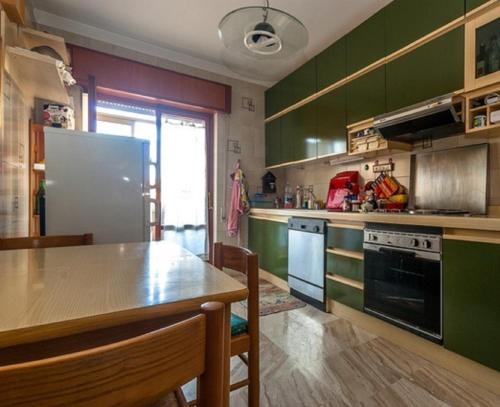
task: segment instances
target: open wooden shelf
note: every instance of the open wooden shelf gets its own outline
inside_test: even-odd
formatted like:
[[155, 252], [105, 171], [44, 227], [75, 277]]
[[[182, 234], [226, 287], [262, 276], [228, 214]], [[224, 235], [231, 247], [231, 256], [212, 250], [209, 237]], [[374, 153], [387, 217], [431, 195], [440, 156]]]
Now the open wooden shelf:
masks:
[[70, 65], [70, 59], [69, 54], [67, 50], [65, 42], [63, 38], [55, 35], [36, 30], [29, 28], [24, 27], [20, 29], [19, 36], [19, 40], [22, 47], [30, 50], [35, 47], [42, 46], [47, 46], [53, 49], [61, 56], [62, 60], [66, 65]]
[[363, 261], [364, 259], [364, 255], [362, 252], [358, 252], [341, 249], [335, 248], [329, 248], [326, 250], [328, 254], [329, 253], [345, 257], [353, 258], [359, 260]]
[[[500, 101], [489, 104], [483, 104], [479, 106], [473, 106], [477, 103], [484, 103], [484, 98], [491, 94], [500, 93], [500, 85], [499, 83], [472, 91], [465, 94], [467, 115], [466, 116], [466, 134], [470, 135], [487, 136], [500, 136], [500, 122], [494, 123], [491, 122], [491, 112], [500, 111]], [[478, 115], [482, 115], [486, 116], [487, 120], [486, 126], [480, 127], [474, 127], [474, 117]]]
[[25, 96], [31, 100], [36, 97], [64, 104], [70, 104], [70, 99], [59, 69], [57, 60], [51, 57], [44, 55], [22, 48], [6, 46], [5, 64], [7, 72], [12, 78], [21, 88]]
[[327, 274], [326, 277], [327, 279], [341, 283], [358, 289], [360, 290], [364, 290], [364, 283], [359, 281], [354, 280], [335, 274]]

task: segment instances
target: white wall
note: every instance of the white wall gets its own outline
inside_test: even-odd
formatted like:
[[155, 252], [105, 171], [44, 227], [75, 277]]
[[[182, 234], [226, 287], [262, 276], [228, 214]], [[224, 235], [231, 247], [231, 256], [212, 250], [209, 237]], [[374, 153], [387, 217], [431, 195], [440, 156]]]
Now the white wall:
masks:
[[[239, 239], [227, 237], [225, 220], [230, 192], [230, 180], [229, 175], [233, 168], [237, 159], [241, 159], [242, 165], [249, 181], [251, 194], [255, 193], [260, 187], [260, 179], [264, 174], [264, 87], [219, 75], [120, 47], [74, 34], [43, 26], [37, 28], [62, 36], [69, 43], [171, 70], [230, 85], [232, 89], [232, 111], [231, 115], [217, 114], [215, 120], [215, 194], [216, 240], [222, 240], [228, 243], [236, 244]], [[227, 152], [227, 140], [237, 140], [241, 148], [241, 154]], [[242, 96], [252, 98], [256, 108], [253, 113], [242, 108]], [[243, 230], [241, 234], [241, 244], [246, 244], [246, 220], [243, 220]]]

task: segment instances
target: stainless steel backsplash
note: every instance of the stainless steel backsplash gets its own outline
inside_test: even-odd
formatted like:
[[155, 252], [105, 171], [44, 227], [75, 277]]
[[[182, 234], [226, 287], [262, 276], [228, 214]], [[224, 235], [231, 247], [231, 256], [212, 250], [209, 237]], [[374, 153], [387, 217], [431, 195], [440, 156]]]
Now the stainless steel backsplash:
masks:
[[489, 144], [479, 144], [475, 145], [438, 151], [417, 153], [411, 156], [410, 193], [410, 207], [430, 209], [455, 209], [466, 210], [474, 214], [487, 214], [488, 168], [488, 158]]

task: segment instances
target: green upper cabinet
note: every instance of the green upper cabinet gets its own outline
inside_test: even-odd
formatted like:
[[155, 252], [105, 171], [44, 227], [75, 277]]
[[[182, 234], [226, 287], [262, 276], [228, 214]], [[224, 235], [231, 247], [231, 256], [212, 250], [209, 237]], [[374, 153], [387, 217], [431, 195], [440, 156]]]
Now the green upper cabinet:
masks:
[[481, 5], [487, 2], [489, 0], [465, 0], [466, 12], [468, 12]]
[[464, 84], [464, 27], [459, 27], [444, 35], [387, 64], [386, 69], [387, 91], [387, 110], [392, 111], [428, 99], [446, 94], [463, 88]]
[[280, 81], [273, 86], [265, 91], [265, 118], [269, 117], [281, 111], [284, 107], [282, 103], [282, 95], [281, 93], [282, 85]]
[[346, 128], [346, 87], [344, 86], [331, 91], [312, 102], [316, 105], [317, 125], [317, 155], [320, 156], [345, 153], [347, 150], [346, 137], [347, 133]]
[[317, 89], [321, 90], [334, 83], [346, 77], [346, 39], [343, 37], [319, 54], [316, 58], [317, 80]]
[[279, 118], [265, 124], [265, 163], [267, 167], [280, 164], [282, 161], [281, 152], [282, 154], [281, 145], [281, 118]]
[[313, 58], [286, 77], [281, 82], [282, 109], [292, 105], [316, 92], [316, 60]]
[[455, 19], [464, 15], [464, 0], [458, 0], [394, 0], [385, 8], [386, 22], [386, 30], [385, 34], [386, 48], [386, 53], [390, 54], [398, 50]]
[[449, 240], [443, 240], [443, 334], [444, 346], [448, 349], [500, 371], [500, 352], [498, 348], [500, 341], [500, 297], [498, 291], [500, 284], [500, 244], [494, 244]]
[[282, 159], [283, 162], [297, 161], [309, 158], [317, 157], [316, 118], [316, 105], [313, 103], [309, 103], [282, 116], [281, 131]]
[[369, 65], [385, 56], [385, 7], [369, 18], [346, 35], [346, 56], [347, 76]]
[[386, 112], [386, 97], [385, 74], [385, 65], [378, 68], [350, 82], [346, 86], [346, 102], [347, 124], [352, 124], [378, 115]]

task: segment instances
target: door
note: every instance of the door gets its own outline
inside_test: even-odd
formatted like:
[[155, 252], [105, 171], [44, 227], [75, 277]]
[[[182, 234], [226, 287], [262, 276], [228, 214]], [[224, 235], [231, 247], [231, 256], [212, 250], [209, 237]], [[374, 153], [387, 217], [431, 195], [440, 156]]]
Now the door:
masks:
[[160, 182], [160, 217], [161, 231], [163, 240], [171, 241], [204, 258], [208, 258], [211, 232], [211, 188], [209, 162], [210, 151], [209, 144], [209, 131], [210, 121], [207, 115], [197, 115], [186, 112], [169, 111], [161, 113]]

